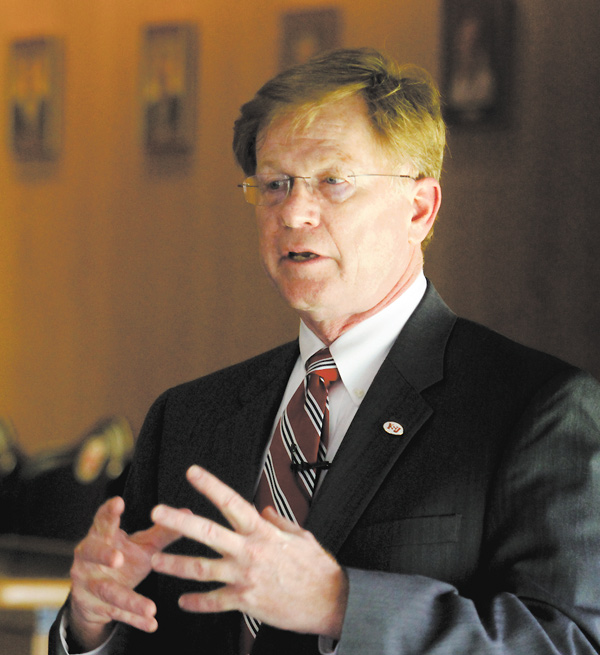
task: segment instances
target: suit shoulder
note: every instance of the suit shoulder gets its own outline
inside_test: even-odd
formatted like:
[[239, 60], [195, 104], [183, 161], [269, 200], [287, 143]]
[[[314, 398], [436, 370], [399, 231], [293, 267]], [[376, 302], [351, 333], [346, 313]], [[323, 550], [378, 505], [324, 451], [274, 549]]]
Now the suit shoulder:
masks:
[[187, 434], [200, 416], [211, 416], [214, 421], [226, 417], [231, 410], [243, 403], [254, 394], [259, 394], [268, 384], [279, 384], [281, 380], [286, 381], [294, 364], [299, 351], [297, 341], [285, 344], [247, 360], [173, 387], [165, 391], [154, 401], [147, 414], [139, 437], [156, 441], [156, 434]]
[[534, 384], [540, 384], [558, 375], [569, 375], [582, 373], [576, 367], [552, 355], [517, 342], [489, 328], [467, 319], [458, 317], [448, 344], [447, 354], [449, 365], [453, 364], [456, 359], [463, 363], [468, 360], [468, 367], [471, 371], [478, 370], [489, 379], [500, 378], [522, 382], [529, 380]]
[[165, 391], [156, 402], [175, 399], [196, 398], [210, 390], [212, 393], [220, 391], [230, 394], [243, 387], [263, 371], [279, 371], [292, 366], [299, 353], [298, 341], [297, 340], [284, 344], [246, 360], [224, 368], [187, 382], [180, 384]]

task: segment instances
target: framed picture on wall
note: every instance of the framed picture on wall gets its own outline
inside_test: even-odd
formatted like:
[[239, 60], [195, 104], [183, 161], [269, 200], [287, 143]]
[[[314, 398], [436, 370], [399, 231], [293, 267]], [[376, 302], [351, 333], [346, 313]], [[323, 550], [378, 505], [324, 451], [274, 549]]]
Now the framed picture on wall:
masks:
[[289, 12], [282, 15], [281, 22], [281, 40], [279, 68], [283, 70], [297, 64], [302, 63], [319, 52], [335, 48], [340, 46], [341, 18], [339, 10], [335, 8], [324, 8]]
[[514, 14], [512, 0], [443, 0], [442, 90], [446, 119], [449, 124], [462, 125], [500, 126], [507, 125], [510, 111], [512, 84], [512, 64], [514, 41]]
[[62, 87], [63, 81], [62, 42], [57, 37], [41, 37], [12, 41], [9, 47], [8, 78], [9, 136], [12, 149], [16, 157], [27, 160], [43, 160], [55, 158], [59, 154], [62, 134]]
[[183, 153], [193, 150], [195, 125], [197, 53], [197, 27], [190, 23], [150, 24], [143, 29], [141, 69], [141, 117], [143, 140], [147, 153]]

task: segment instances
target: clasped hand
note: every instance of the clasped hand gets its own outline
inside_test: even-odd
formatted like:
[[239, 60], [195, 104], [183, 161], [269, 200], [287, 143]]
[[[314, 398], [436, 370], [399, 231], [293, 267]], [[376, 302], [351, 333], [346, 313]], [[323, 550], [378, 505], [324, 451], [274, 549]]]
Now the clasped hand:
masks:
[[[71, 575], [73, 583], [69, 607], [69, 624], [77, 641], [91, 650], [105, 640], [113, 621], [124, 622], [149, 633], [157, 629], [155, 603], [133, 591], [151, 570], [189, 580], [224, 583], [218, 589], [203, 593], [190, 593], [180, 597], [180, 608], [192, 612], [216, 612], [239, 610], [278, 628], [339, 638], [347, 602], [348, 584], [345, 574], [334, 558], [321, 547], [311, 533], [278, 515], [272, 507], [259, 514], [254, 507], [216, 477], [196, 465], [186, 472], [189, 483], [218, 508], [230, 525], [230, 529], [183, 509], [158, 505], [152, 512], [153, 527], [129, 536], [119, 528], [124, 505], [121, 498], [110, 499], [99, 509], [89, 533], [76, 550]], [[214, 559], [167, 554], [161, 551], [182, 536], [204, 543], [220, 556]]]

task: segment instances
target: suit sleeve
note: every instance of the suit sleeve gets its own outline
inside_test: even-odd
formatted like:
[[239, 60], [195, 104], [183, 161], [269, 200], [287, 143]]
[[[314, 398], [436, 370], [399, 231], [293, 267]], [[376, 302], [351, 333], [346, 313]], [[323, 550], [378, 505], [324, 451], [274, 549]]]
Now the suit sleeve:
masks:
[[446, 582], [421, 576], [348, 569], [351, 593], [337, 655], [363, 655], [369, 653], [413, 655], [466, 653], [516, 655], [576, 655], [600, 653], [600, 385], [585, 373], [571, 372], [556, 377], [538, 392], [522, 414], [502, 458], [487, 499], [483, 544], [474, 592], [468, 597]]

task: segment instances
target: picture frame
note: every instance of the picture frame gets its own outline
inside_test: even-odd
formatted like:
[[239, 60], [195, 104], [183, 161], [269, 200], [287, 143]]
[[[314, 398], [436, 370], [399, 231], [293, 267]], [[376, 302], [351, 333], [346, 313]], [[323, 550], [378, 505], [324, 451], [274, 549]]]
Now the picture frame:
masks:
[[515, 36], [513, 0], [443, 0], [442, 94], [445, 119], [449, 125], [493, 127], [503, 127], [509, 123], [510, 117], [512, 86], [512, 67]]
[[281, 18], [281, 39], [279, 63], [280, 70], [284, 70], [295, 65], [303, 63], [313, 56], [321, 52], [339, 47], [341, 39], [341, 12], [336, 8], [319, 8], [286, 12]]
[[194, 149], [195, 129], [197, 54], [197, 26], [192, 23], [162, 23], [147, 25], [143, 28], [140, 87], [142, 138], [146, 152], [150, 154], [189, 153]]
[[40, 161], [54, 159], [59, 155], [62, 142], [63, 112], [63, 45], [60, 38], [52, 36], [38, 37], [14, 40], [9, 45], [8, 75], [9, 139], [13, 153], [18, 159]]

